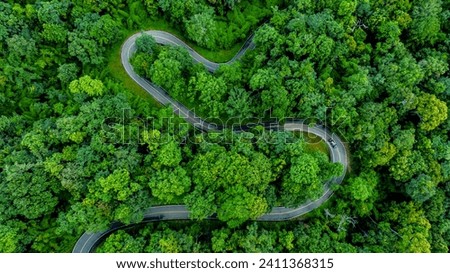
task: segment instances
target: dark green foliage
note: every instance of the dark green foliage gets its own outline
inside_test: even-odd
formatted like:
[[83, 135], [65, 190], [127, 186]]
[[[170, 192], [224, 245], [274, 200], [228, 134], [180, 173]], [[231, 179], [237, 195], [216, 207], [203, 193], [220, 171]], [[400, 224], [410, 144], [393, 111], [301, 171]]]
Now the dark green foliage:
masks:
[[[173, 24], [177, 26], [181, 26], [182, 30], [186, 32], [188, 38], [202, 46], [213, 50], [220, 49], [227, 49], [235, 45], [236, 43], [245, 39], [250, 31], [254, 30], [263, 19], [272, 14], [273, 8], [282, 5], [284, 1], [280, 0], [265, 1], [261, 0], [241, 1], [232, 0], [220, 1], [212, 1], [208, 0], [194, 1], [161, 0], [157, 1], [151, 0], [143, 0], [150, 14], [156, 14], [157, 7], [162, 12], [161, 14]], [[214, 4], [210, 7], [207, 2]]]
[[[305, 225], [298, 221], [294, 221], [287, 224], [273, 223], [262, 224], [256, 222], [242, 226], [239, 230], [231, 229], [216, 222], [189, 223], [183, 222], [151, 224], [125, 232], [121, 231], [107, 238], [105, 242], [100, 246], [97, 252], [141, 252], [144, 246], [144, 252], [164, 252], [168, 253], [189, 252], [210, 252], [221, 253], [226, 252], [249, 253], [311, 252], [357, 252], [359, 249], [346, 242], [343, 237], [338, 238], [338, 233], [330, 230], [330, 226], [315, 220], [310, 225]], [[125, 241], [129, 245], [124, 245]], [[141, 243], [140, 247], [136, 243]]]
[[139, 53], [143, 53], [152, 54], [156, 45], [156, 43], [155, 39], [151, 36], [144, 33], [142, 33], [142, 35], [137, 38], [135, 44], [136, 42], [136, 51]]
[[[69, 252], [82, 232], [104, 230], [111, 222], [136, 223], [142, 219], [144, 211], [154, 204], [188, 204], [195, 219], [188, 223], [161, 223], [113, 233], [97, 251], [107, 252], [448, 252], [450, 244], [450, 169], [449, 108], [450, 90], [449, 59], [450, 3], [439, 0], [364, 1], [194, 0], [120, 0], [84, 1], [25, 1], [0, 3], [0, 252]], [[193, 43], [214, 50], [236, 47], [254, 31], [256, 48], [232, 65], [222, 65], [215, 74], [193, 62], [187, 51], [176, 47], [156, 45], [153, 37], [142, 35], [137, 41], [137, 52], [132, 61], [137, 72], [164, 88], [176, 99], [207, 118], [300, 118], [324, 124], [346, 141], [351, 164], [347, 178], [329, 201], [302, 220], [283, 223], [256, 223], [251, 221], [278, 205], [293, 207], [322, 195], [324, 182], [342, 172], [342, 166], [331, 163], [315, 144], [310, 144], [291, 133], [266, 131], [260, 126], [240, 135], [228, 132], [204, 134], [194, 130], [168, 108], [158, 108], [127, 90], [111, 71], [111, 48], [120, 46], [123, 33], [141, 30], [149, 18], [163, 18]], [[197, 221], [216, 213], [220, 221]]]

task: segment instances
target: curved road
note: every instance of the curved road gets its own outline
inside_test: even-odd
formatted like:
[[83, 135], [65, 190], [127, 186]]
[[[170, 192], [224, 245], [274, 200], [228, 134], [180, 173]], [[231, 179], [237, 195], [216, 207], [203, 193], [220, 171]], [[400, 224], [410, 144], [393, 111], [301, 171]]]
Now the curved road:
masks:
[[[305, 214], [320, 206], [330, 198], [333, 194], [331, 187], [332, 184], [340, 184], [343, 180], [347, 169], [348, 163], [346, 150], [342, 141], [337, 135], [333, 134], [325, 127], [318, 125], [312, 127], [300, 121], [291, 121], [281, 125], [270, 126], [271, 129], [276, 129], [290, 131], [299, 131], [313, 134], [321, 138], [328, 146], [330, 153], [331, 161], [340, 163], [344, 166], [344, 170], [341, 176], [333, 178], [324, 185], [324, 191], [321, 197], [315, 200], [305, 202], [304, 204], [296, 208], [274, 207], [271, 212], [261, 216], [257, 221], [285, 221]], [[130, 58], [136, 50], [135, 44], [136, 38], [142, 34], [138, 33], [132, 36], [123, 44], [121, 54], [121, 60], [124, 67], [130, 77], [158, 101], [164, 105], [171, 105], [175, 112], [197, 128], [206, 131], [210, 131], [219, 130], [216, 125], [207, 123], [196, 115], [182, 104], [176, 101], [163, 89], [136, 74], [129, 62]], [[159, 206], [150, 208], [144, 215], [143, 223], [164, 220], [190, 220], [189, 212], [186, 206], [182, 205], [171, 205], [167, 206]], [[152, 30], [144, 32], [154, 37], [158, 44], [181, 46], [187, 49], [194, 61], [201, 63], [211, 72], [216, 71], [221, 64], [215, 63], [208, 60], [201, 56], [185, 43], [170, 33]], [[78, 240], [73, 250], [74, 253], [86, 253], [93, 252], [103, 239], [116, 230], [128, 227], [129, 226], [119, 223], [113, 223], [109, 229], [103, 232], [91, 233], [86, 232]], [[230, 61], [224, 64], [232, 63], [244, 55], [247, 50], [255, 48], [252, 42], [252, 36], [250, 36], [241, 49]], [[330, 138], [334, 139], [335, 145], [331, 145], [329, 141]], [[210, 219], [216, 219], [213, 215]]]

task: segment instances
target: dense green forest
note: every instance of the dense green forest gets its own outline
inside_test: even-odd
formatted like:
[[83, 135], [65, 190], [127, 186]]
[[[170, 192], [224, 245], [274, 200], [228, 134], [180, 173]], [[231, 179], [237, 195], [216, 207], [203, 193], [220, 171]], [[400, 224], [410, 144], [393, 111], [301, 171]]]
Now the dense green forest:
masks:
[[[450, 2], [446, 0], [409, 0], [393, 1], [371, 0], [188, 0], [22, 1], [0, 2], [0, 252], [70, 252], [82, 232], [104, 230], [114, 221], [138, 223], [148, 207], [164, 204], [186, 204], [192, 211], [193, 221], [151, 223], [112, 233], [99, 248], [100, 252], [448, 252], [450, 245], [450, 124], [448, 104], [450, 96]], [[208, 58], [218, 61], [230, 59], [253, 32], [256, 47], [234, 64], [221, 66], [216, 73], [209, 73], [202, 65], [194, 63], [185, 49], [155, 44], [151, 37], [142, 36], [132, 62], [137, 72], [164, 88], [175, 98], [206, 118], [288, 118], [305, 119], [324, 124], [346, 141], [351, 163], [345, 180], [328, 202], [300, 219], [277, 223], [251, 222], [277, 205], [293, 207], [320, 195], [324, 181], [340, 173], [342, 166], [330, 163], [323, 145], [288, 132], [267, 131], [259, 125], [245, 133], [235, 134], [228, 129], [221, 133], [201, 133], [174, 114], [172, 109], [160, 106], [123, 71], [120, 61], [120, 46], [129, 35], [146, 29], [160, 29], [174, 33]], [[219, 221], [201, 220], [216, 213]]]

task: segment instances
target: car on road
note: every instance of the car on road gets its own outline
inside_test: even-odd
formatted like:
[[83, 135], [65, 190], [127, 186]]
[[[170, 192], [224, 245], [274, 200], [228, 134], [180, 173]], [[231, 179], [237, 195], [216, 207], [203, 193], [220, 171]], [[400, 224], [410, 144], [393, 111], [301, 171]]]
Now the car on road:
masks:
[[337, 144], [331, 137], [327, 139], [329, 140], [328, 141], [333, 148], [334, 148], [338, 145]]

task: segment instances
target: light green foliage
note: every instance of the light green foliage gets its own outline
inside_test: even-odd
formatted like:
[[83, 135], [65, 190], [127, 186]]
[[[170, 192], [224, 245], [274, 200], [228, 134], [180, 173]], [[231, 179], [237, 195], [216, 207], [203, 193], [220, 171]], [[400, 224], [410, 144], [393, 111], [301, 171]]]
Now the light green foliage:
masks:
[[203, 113], [208, 113], [208, 118], [213, 118], [220, 117], [223, 111], [223, 106], [221, 102], [225, 99], [223, 99], [227, 91], [226, 83], [220, 78], [216, 78], [210, 75], [206, 72], [202, 71], [202, 72], [197, 73], [190, 79], [189, 84], [188, 90], [189, 94], [193, 94], [190, 97], [197, 98], [200, 103], [200, 111]]
[[99, 48], [95, 42], [95, 41], [88, 39], [79, 37], [75, 34], [70, 33], [68, 38], [70, 42], [69, 47], [69, 54], [73, 56], [78, 58], [78, 60], [84, 64], [90, 64], [88, 63], [96, 64], [100, 64], [105, 60], [100, 56], [101, 54]]
[[[258, 29], [256, 33], [254, 38], [254, 42], [261, 48], [266, 50], [267, 51], [271, 49], [270, 45], [277, 45], [277, 46], [283, 42], [282, 36], [279, 34], [277, 30], [269, 25], [264, 25]], [[275, 54], [277, 52], [275, 51], [270, 51]], [[275, 48], [272, 48], [272, 50], [276, 50], [276, 46]]]
[[282, 193], [281, 197], [284, 205], [288, 207], [294, 207], [308, 200], [313, 200], [318, 198], [322, 194], [324, 189], [323, 184], [329, 179], [342, 173], [342, 167], [336, 164], [329, 163], [327, 158], [320, 153], [308, 154], [301, 150], [298, 155], [293, 155], [290, 159], [290, 167], [288, 172], [284, 174], [282, 181]]
[[389, 142], [389, 126], [397, 121], [397, 114], [395, 109], [386, 107], [384, 105], [375, 103], [367, 103], [360, 108], [360, 112], [357, 133], [354, 139], [361, 139], [361, 145], [362, 147], [359, 151], [359, 157], [365, 159], [365, 164], [372, 166], [385, 165], [389, 163], [392, 158], [396, 155], [397, 151], [395, 146]]
[[274, 116], [282, 118], [285, 117], [288, 105], [289, 105], [288, 96], [287, 90], [282, 86], [277, 75], [276, 71], [265, 69], [259, 69], [257, 73], [253, 75], [250, 81], [250, 87], [254, 90], [261, 90], [261, 99], [262, 103], [261, 108], [262, 111], [272, 110]]
[[119, 231], [109, 236], [102, 245], [102, 246], [98, 248], [96, 252], [103, 253], [137, 253], [142, 252], [143, 248], [144, 240], [141, 238], [135, 239], [124, 231], [120, 229]]
[[190, 17], [185, 24], [188, 37], [197, 43], [201, 46], [208, 48], [216, 48], [216, 36], [217, 34], [216, 23], [214, 20], [213, 9], [206, 9], [201, 13], [195, 14]]
[[186, 193], [190, 189], [191, 183], [190, 177], [188, 177], [186, 171], [181, 167], [177, 167], [174, 169], [167, 169], [159, 170], [152, 176], [150, 180], [149, 185], [152, 191], [152, 195], [156, 197], [164, 203], [170, 203], [180, 196]]
[[101, 177], [98, 181], [101, 187], [101, 192], [99, 193], [102, 199], [107, 202], [111, 200], [111, 198], [121, 201], [124, 201], [130, 198], [131, 195], [140, 189], [139, 184], [131, 182], [129, 172], [125, 170], [115, 170], [112, 174], [105, 178]]
[[169, 90], [176, 96], [182, 93], [183, 85], [184, 83], [182, 75], [182, 65], [183, 65], [180, 61], [173, 58], [168, 54], [161, 53], [158, 59], [154, 62], [149, 71], [152, 82]]
[[364, 201], [368, 199], [371, 195], [371, 191], [372, 191], [375, 185], [371, 184], [371, 181], [367, 181], [362, 178], [358, 177], [349, 181], [349, 186], [352, 193], [352, 197], [358, 200]]
[[390, 252], [411, 252], [415, 253], [424, 252], [430, 252], [430, 243], [428, 242], [430, 225], [429, 221], [425, 217], [424, 213], [412, 203], [401, 203], [399, 204], [391, 204], [383, 214], [377, 225], [377, 234], [370, 233], [369, 237], [374, 237], [374, 242], [367, 242], [367, 247], [371, 247], [373, 252], [382, 250]]
[[350, 0], [345, 0], [340, 2], [337, 13], [342, 16], [343, 15], [348, 15], [353, 13], [356, 9], [357, 2], [355, 1]]
[[200, 227], [195, 225], [190, 228], [187, 228], [180, 231], [171, 229], [165, 224], [160, 224], [157, 229], [150, 229], [142, 230], [141, 233], [144, 238], [149, 238], [145, 247], [145, 252], [152, 253], [159, 253], [163, 252], [168, 253], [193, 252], [203, 252], [204, 250], [199, 242], [196, 240], [202, 231]]
[[89, 95], [90, 96], [99, 96], [103, 95], [104, 91], [104, 86], [101, 80], [93, 79], [89, 76], [87, 75], [75, 80], [73, 80], [69, 85], [69, 90], [73, 93], [85, 93]]
[[394, 144], [396, 146], [397, 150], [412, 150], [413, 147], [415, 142], [415, 130], [413, 129], [409, 129], [407, 130], [397, 131], [395, 135]]
[[2, 225], [0, 225], [0, 252], [3, 253], [11, 253], [18, 252], [19, 250], [19, 243], [20, 237], [16, 230], [8, 226]]
[[158, 9], [158, 0], [145, 0], [143, 1], [147, 11], [150, 15], [157, 15]]
[[373, 171], [369, 171], [371, 172], [361, 173], [359, 176], [350, 178], [347, 183], [345, 193], [348, 194], [348, 198], [353, 205], [357, 213], [362, 216], [367, 215], [371, 212], [374, 207], [374, 203], [379, 196], [378, 192], [376, 188], [379, 183], [379, 176]]
[[[291, 159], [291, 166], [288, 177], [285, 180], [283, 184], [283, 188], [286, 193], [290, 197], [303, 194], [308, 194], [305, 196], [300, 196], [299, 199], [308, 199], [306, 198], [316, 199], [318, 194], [322, 193], [322, 181], [320, 181], [318, 177], [318, 173], [320, 170], [317, 161], [312, 155], [305, 154], [298, 157]], [[288, 200], [291, 198], [285, 198]]]
[[67, 33], [68, 35], [67, 30], [63, 25], [55, 24], [43, 24], [43, 31], [41, 34], [44, 39], [50, 42], [62, 43], [66, 41]]
[[415, 175], [426, 170], [426, 164], [422, 155], [417, 151], [403, 150], [395, 156], [390, 166], [390, 170], [392, 175], [394, 179], [404, 182], [410, 179]]
[[[249, 219], [255, 219], [266, 211], [268, 206], [262, 195], [267, 188], [271, 178], [270, 162], [264, 155], [257, 153], [253, 154], [252, 159], [234, 152], [228, 152], [220, 146], [214, 145], [209, 148], [207, 152], [199, 155], [193, 160], [191, 165], [193, 177], [193, 182], [195, 186], [194, 191], [186, 200], [192, 212], [192, 217], [197, 218], [203, 218], [214, 212], [216, 206], [219, 219], [226, 221], [230, 227], [235, 227]], [[211, 198], [198, 198], [204, 191], [208, 192]], [[210, 208], [206, 212], [200, 209], [206, 206]]]
[[273, 231], [270, 231], [259, 228], [255, 222], [254, 224], [248, 225], [246, 229], [243, 229], [237, 232], [233, 232], [232, 230], [225, 228], [213, 231], [212, 244], [212, 248], [214, 252], [224, 252], [241, 249], [241, 250], [246, 253], [277, 252], [280, 248], [277, 244], [277, 233]]
[[[450, 85], [449, 65], [449, 2], [440, 0], [358, 1], [349, 0], [293, 1], [270, 0], [240, 1], [228, 0], [50, 1], [1, 1], [0, 6], [0, 207], [0, 252], [69, 252], [81, 232], [106, 230], [115, 220], [128, 224], [139, 222], [150, 205], [166, 203], [188, 204], [194, 218], [201, 219], [216, 214], [220, 221], [179, 222], [123, 231], [112, 235], [99, 250], [109, 252], [399, 252], [447, 252], [450, 239], [449, 191], [450, 165], [448, 104]], [[175, 30], [175, 34], [209, 56], [217, 53], [218, 58], [232, 55], [253, 31], [255, 46], [232, 65], [225, 64], [215, 73], [209, 73], [200, 65], [193, 62], [187, 51], [176, 47], [155, 45], [154, 39], [144, 35], [137, 42], [138, 51], [132, 61], [136, 72], [167, 90], [171, 96], [204, 117], [254, 117], [263, 121], [286, 117], [311, 120], [324, 125], [342, 138], [349, 152], [348, 174], [331, 199], [299, 222], [261, 223], [247, 222], [280, 205], [294, 206], [321, 195], [325, 181], [342, 173], [342, 166], [330, 163], [325, 154], [309, 152], [317, 146], [306, 145], [289, 132], [266, 132], [260, 125], [244, 133], [200, 133], [175, 116], [171, 108], [156, 109], [147, 95], [131, 93], [140, 89], [121, 68], [119, 49], [126, 36], [148, 28]]]
[[420, 127], [422, 130], [429, 131], [434, 129], [447, 119], [448, 115], [448, 111], [446, 103], [438, 99], [435, 95], [424, 93], [419, 97], [419, 102], [417, 107], [417, 111], [421, 119]]
[[133, 66], [134, 71], [140, 75], [142, 75], [148, 78], [150, 78], [151, 77], [150, 72], [150, 68], [154, 60], [154, 56], [143, 53], [137, 53], [131, 58], [130, 62]]
[[156, 159], [153, 165], [154, 168], [158, 169], [162, 166], [170, 167], [174, 167], [178, 166], [182, 159], [181, 151], [180, 148], [177, 143], [172, 140], [165, 144], [161, 145], [159, 149], [156, 151], [152, 151], [157, 154]]
[[327, 224], [325, 220], [321, 219], [323, 221], [316, 220], [311, 222], [307, 225], [300, 223], [293, 229], [295, 239], [294, 244], [294, 251], [299, 252], [305, 252], [309, 251], [316, 252], [322, 252], [327, 251], [349, 253], [355, 252], [358, 250], [353, 245], [349, 243], [343, 242], [339, 239], [337, 232], [333, 232]]

